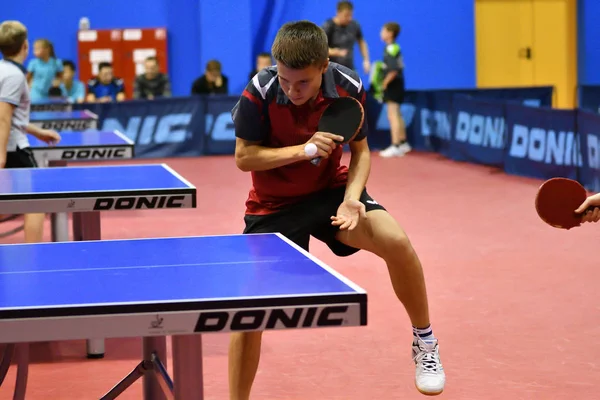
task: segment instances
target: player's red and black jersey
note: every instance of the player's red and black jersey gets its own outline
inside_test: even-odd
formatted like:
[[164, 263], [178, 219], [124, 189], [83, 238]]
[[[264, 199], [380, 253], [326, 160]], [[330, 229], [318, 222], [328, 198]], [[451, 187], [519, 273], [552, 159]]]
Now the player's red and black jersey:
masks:
[[[365, 106], [366, 94], [361, 80], [355, 72], [341, 65], [331, 62], [324, 75], [320, 93], [312, 105], [294, 106], [279, 85], [276, 66], [265, 68], [255, 75], [246, 88], [232, 111], [232, 116], [237, 137], [252, 142], [258, 142], [264, 146], [277, 148], [305, 144], [317, 130], [319, 120], [324, 110], [335, 98], [351, 96], [359, 100]], [[255, 215], [268, 214], [279, 210], [287, 205], [301, 201], [324, 189], [346, 185], [348, 167], [340, 165], [343, 149], [340, 145], [330, 157], [322, 161], [319, 166], [315, 166], [308, 161], [303, 161], [267, 171], [252, 171], [252, 185], [246, 205], [246, 213]], [[367, 125], [365, 122], [355, 141], [363, 140], [367, 135]]]

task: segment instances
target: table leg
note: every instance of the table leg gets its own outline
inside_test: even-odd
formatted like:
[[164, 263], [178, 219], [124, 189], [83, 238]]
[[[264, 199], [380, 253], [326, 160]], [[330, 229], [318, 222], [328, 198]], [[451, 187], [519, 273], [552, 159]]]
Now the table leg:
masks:
[[53, 242], [60, 242], [69, 241], [69, 236], [68, 213], [50, 213], [51, 227], [51, 238]]
[[[68, 213], [50, 213], [51, 227], [51, 241], [56, 242], [69, 241]], [[40, 167], [66, 167], [68, 162], [60, 160], [61, 161], [55, 160], [57, 161], [51, 161], [47, 163], [43, 163]]]
[[[143, 353], [142, 355], [144, 360], [153, 360], [153, 353], [155, 353], [161, 361], [165, 369], [167, 368], [167, 350], [166, 337], [154, 336], [156, 337], [143, 337]], [[143, 400], [165, 400], [167, 399], [157, 378], [154, 374], [145, 374], [143, 378]]]
[[77, 212], [73, 212], [75, 213], [72, 213], [72, 224], [73, 240], [76, 241], [80, 241], [82, 240], [81, 233], [81, 213]]
[[[85, 213], [76, 213], [80, 215], [74, 218], [74, 229], [76, 223], [79, 227], [74, 230], [74, 241], [101, 240], [101, 235], [100, 212], [87, 212]], [[87, 339], [87, 354], [88, 358], [103, 358], [105, 351], [105, 343], [104, 339]]]
[[17, 370], [17, 374], [14, 393], [13, 400], [25, 400], [28, 376], [29, 354], [29, 343], [20, 343], [16, 345], [15, 351]]
[[172, 337], [173, 367], [174, 387], [175, 399], [180, 400], [204, 400], [203, 382], [202, 335], [178, 335]]

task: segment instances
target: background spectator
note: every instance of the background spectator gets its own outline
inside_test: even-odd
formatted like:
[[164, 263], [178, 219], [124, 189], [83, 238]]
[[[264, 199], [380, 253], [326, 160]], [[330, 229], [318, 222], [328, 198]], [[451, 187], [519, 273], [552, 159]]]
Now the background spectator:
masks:
[[259, 54], [258, 54], [256, 58], [256, 64], [255, 69], [251, 72], [249, 76], [249, 80], [251, 80], [257, 73], [263, 69], [268, 67], [274, 64], [271, 54], [268, 52], [264, 52]]
[[134, 83], [134, 88], [133, 97], [136, 99], [146, 99], [151, 100], [157, 97], [171, 97], [171, 89], [170, 82], [167, 75], [160, 72], [158, 60], [156, 57], [151, 56], [146, 59], [144, 65], [145, 69], [145, 73], [138, 76]]
[[192, 86], [191, 93], [196, 95], [209, 94], [228, 94], [228, 78], [222, 74], [221, 63], [217, 60], [210, 60], [206, 66], [205, 74], [194, 81]]
[[59, 87], [61, 75], [63, 70], [62, 62], [56, 56], [52, 42], [46, 39], [37, 39], [34, 44], [34, 58], [28, 64], [27, 82], [29, 83], [32, 103], [49, 98], [49, 90], [53, 87]]
[[86, 92], [85, 89], [85, 85], [79, 80], [75, 78], [76, 70], [76, 66], [72, 61], [66, 60], [63, 63], [63, 69], [62, 82], [60, 86], [62, 97], [67, 98], [70, 102], [75, 103], [82, 103], [85, 99]]
[[348, 1], [340, 1], [337, 5], [337, 11], [336, 16], [327, 20], [323, 26], [328, 38], [330, 60], [354, 70], [354, 46], [358, 42], [363, 59], [363, 68], [365, 73], [369, 73], [370, 67], [370, 62], [368, 46], [365, 40], [359, 23], [353, 19], [353, 4]]
[[113, 74], [113, 69], [111, 63], [104, 62], [99, 64], [97, 77], [94, 78], [89, 81], [87, 86], [88, 94], [86, 100], [89, 102], [100, 102], [123, 101], [125, 98], [125, 87], [122, 79], [115, 78]]

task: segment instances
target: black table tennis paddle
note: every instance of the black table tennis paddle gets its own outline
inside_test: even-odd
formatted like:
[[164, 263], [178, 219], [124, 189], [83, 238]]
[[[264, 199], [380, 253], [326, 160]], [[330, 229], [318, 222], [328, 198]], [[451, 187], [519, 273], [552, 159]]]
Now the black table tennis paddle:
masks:
[[[318, 131], [325, 132], [341, 136], [345, 139], [337, 144], [345, 144], [353, 140], [360, 131], [364, 120], [364, 110], [361, 103], [353, 97], [340, 97], [327, 106], [319, 121], [318, 127]], [[312, 165], [319, 165], [322, 157], [317, 157], [311, 160]]]

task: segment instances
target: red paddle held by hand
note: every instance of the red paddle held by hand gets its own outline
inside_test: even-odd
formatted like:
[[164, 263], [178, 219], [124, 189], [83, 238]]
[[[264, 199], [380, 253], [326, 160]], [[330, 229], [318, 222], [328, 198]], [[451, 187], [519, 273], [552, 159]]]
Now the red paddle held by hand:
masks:
[[582, 222], [583, 213], [576, 213], [576, 210], [583, 204], [587, 197], [587, 190], [577, 181], [565, 178], [552, 178], [543, 183], [538, 190], [535, 202], [536, 211], [541, 219], [546, 223], [556, 228], [563, 229], [569, 229], [580, 226]]

